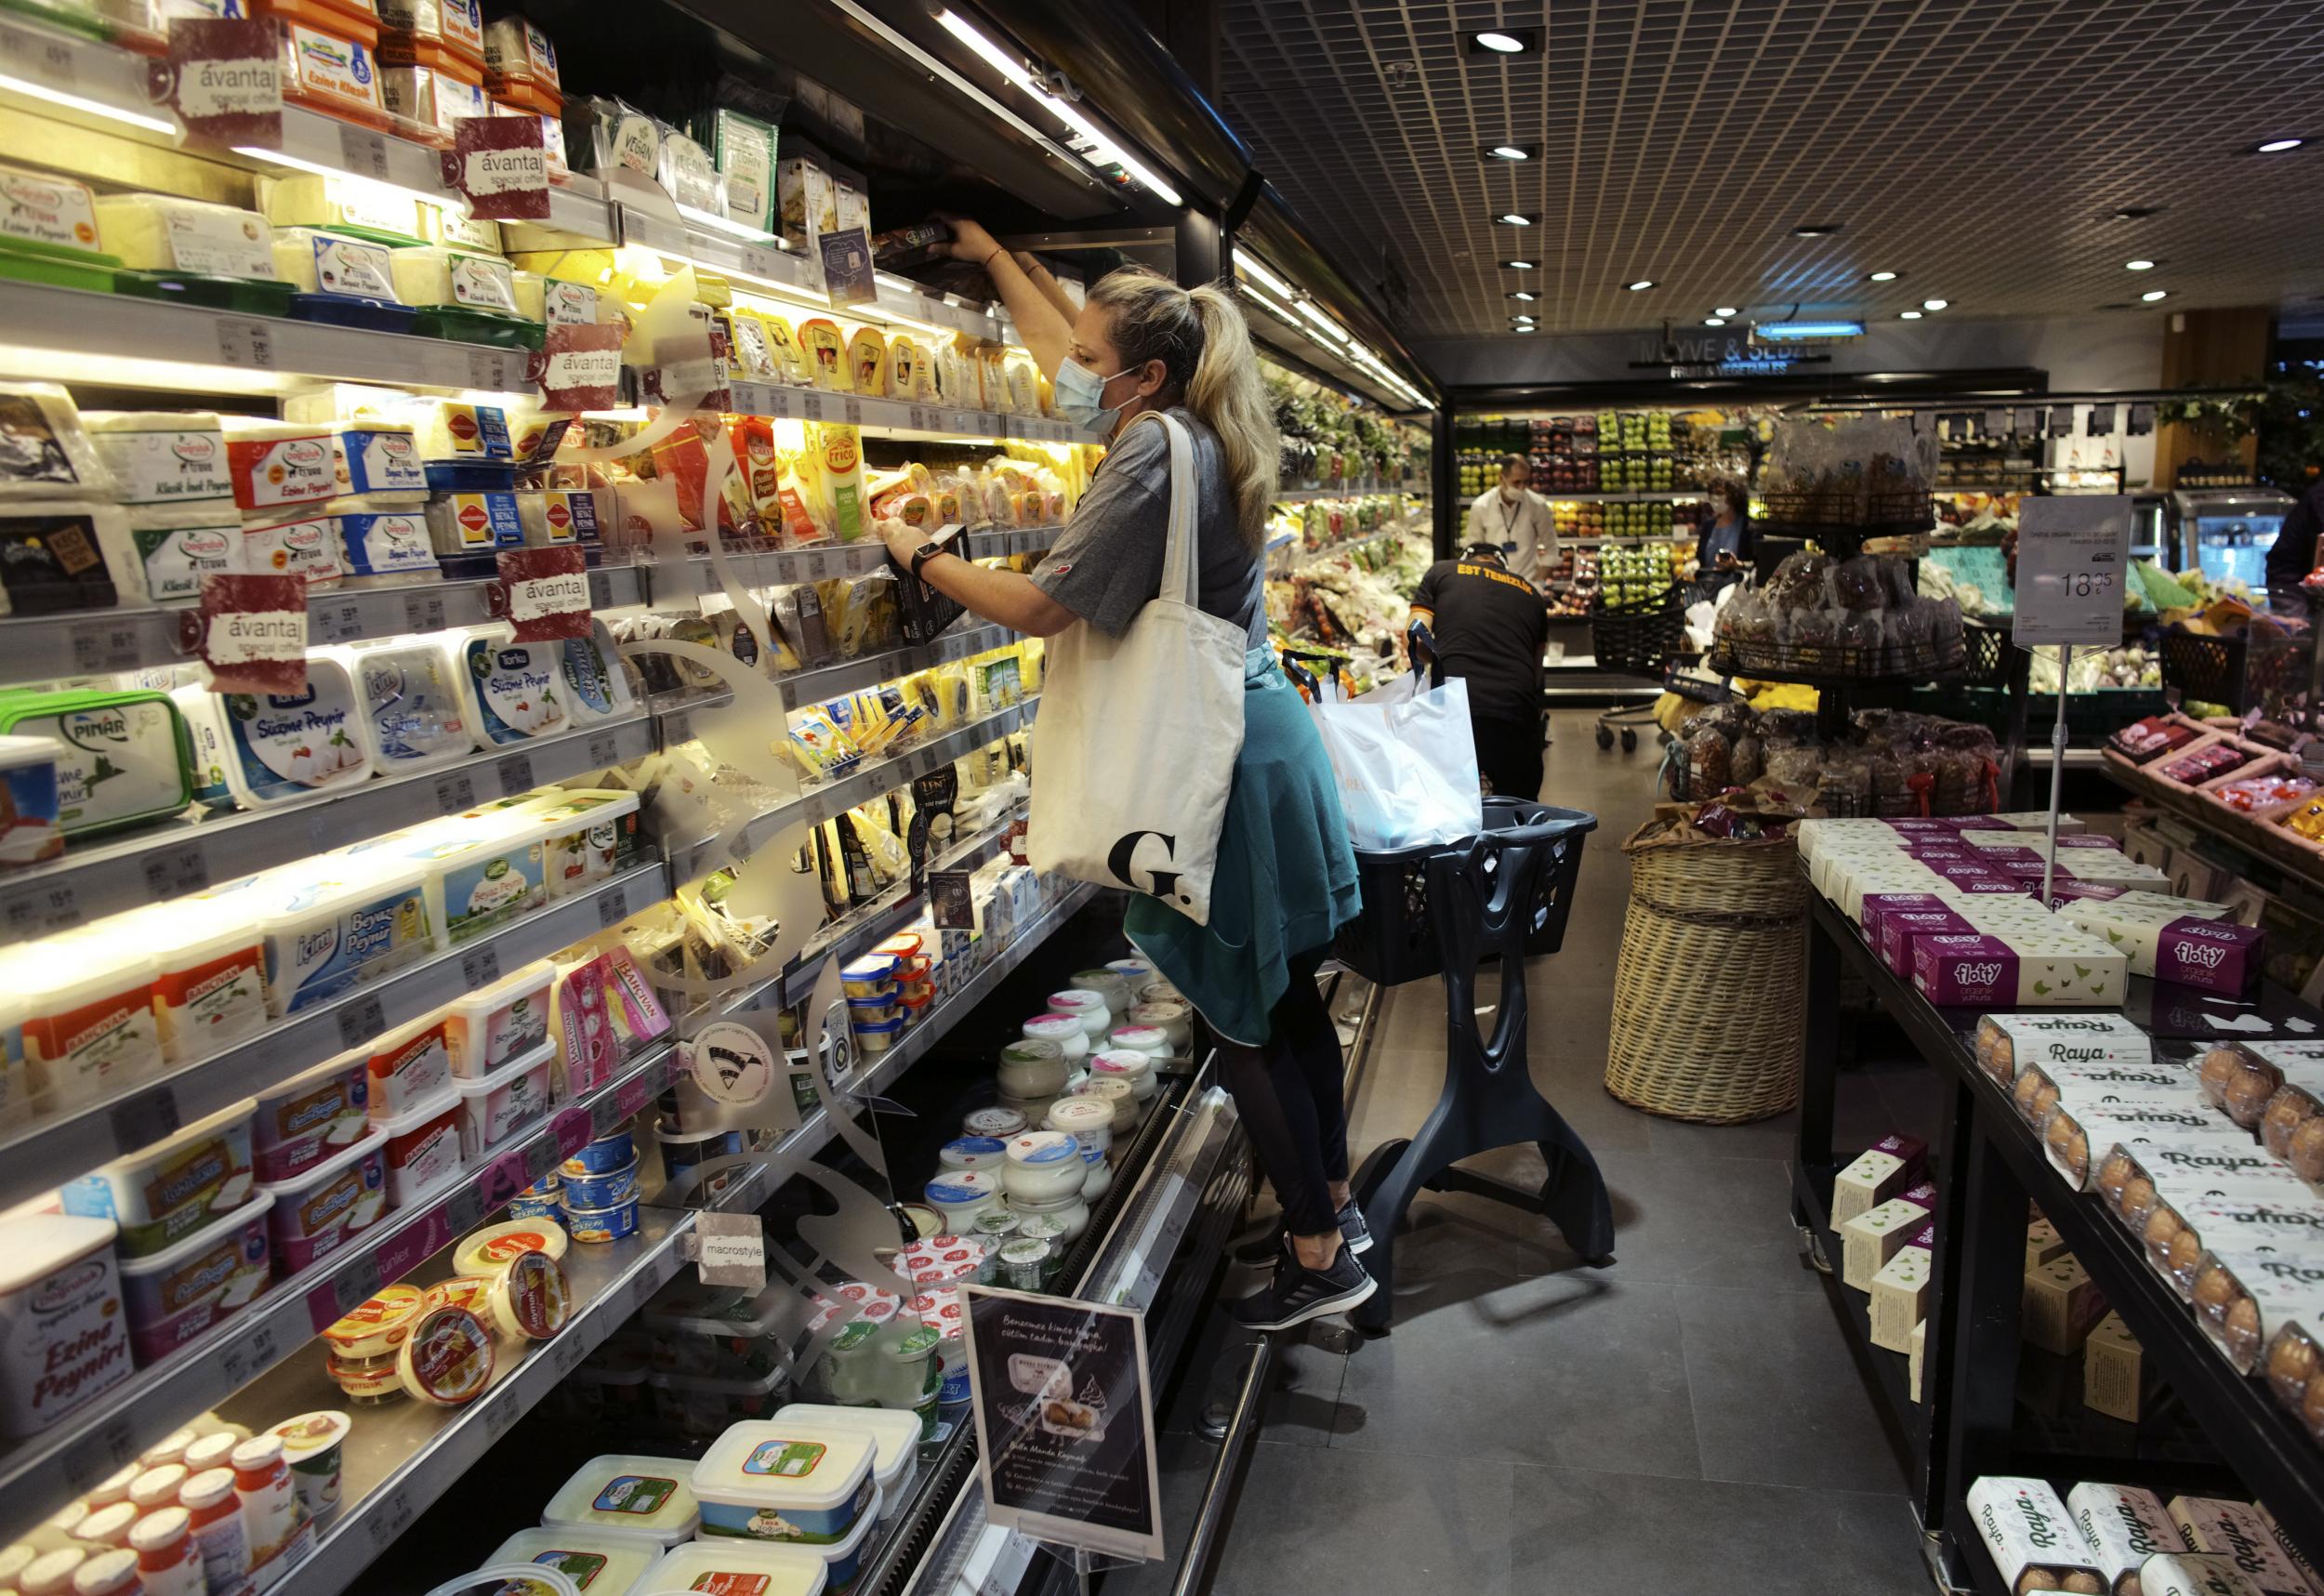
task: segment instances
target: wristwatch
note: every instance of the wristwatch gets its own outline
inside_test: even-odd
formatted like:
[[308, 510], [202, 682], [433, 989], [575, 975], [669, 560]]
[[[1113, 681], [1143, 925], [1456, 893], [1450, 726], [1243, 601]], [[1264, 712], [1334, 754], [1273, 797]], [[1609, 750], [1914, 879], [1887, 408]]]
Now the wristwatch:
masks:
[[945, 546], [933, 540], [924, 543], [912, 552], [909, 563], [909, 574], [916, 579], [919, 579], [923, 565], [932, 557], [947, 551]]

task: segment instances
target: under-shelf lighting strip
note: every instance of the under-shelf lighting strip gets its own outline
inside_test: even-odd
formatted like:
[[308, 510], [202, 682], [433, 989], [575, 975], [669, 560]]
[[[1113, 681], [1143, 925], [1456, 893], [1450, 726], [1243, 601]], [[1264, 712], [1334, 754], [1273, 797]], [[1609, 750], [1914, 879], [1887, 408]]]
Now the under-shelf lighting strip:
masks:
[[[1242, 285], [1245, 297], [1303, 334], [1332, 355], [1387, 384], [1394, 391], [1423, 409], [1434, 409], [1433, 403], [1308, 297], [1296, 292], [1277, 274], [1248, 251], [1238, 251], [1235, 257], [1236, 269], [1247, 280]], [[1323, 338], [1301, 323], [1297, 317], [1302, 317], [1322, 331]]]

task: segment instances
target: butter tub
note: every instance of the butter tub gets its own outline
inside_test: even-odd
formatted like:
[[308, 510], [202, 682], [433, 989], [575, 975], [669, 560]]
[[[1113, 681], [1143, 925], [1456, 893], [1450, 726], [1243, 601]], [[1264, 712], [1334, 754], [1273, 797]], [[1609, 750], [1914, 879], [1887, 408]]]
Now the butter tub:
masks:
[[573, 1527], [629, 1537], [667, 1549], [693, 1537], [700, 1524], [696, 1498], [689, 1482], [695, 1466], [681, 1458], [632, 1455], [602, 1455], [584, 1463], [563, 1484], [542, 1511], [543, 1525], [550, 1529]]
[[67, 1214], [112, 1220], [121, 1227], [118, 1249], [125, 1260], [159, 1254], [250, 1201], [256, 1188], [252, 1162], [252, 1123], [257, 1103], [246, 1099], [130, 1155], [113, 1161], [60, 1187], [59, 1201]]
[[262, 1191], [240, 1208], [162, 1251], [146, 1257], [121, 1260], [123, 1294], [133, 1352], [139, 1366], [150, 1365], [248, 1306], [265, 1287], [270, 1275], [269, 1218], [274, 1202], [271, 1196]]
[[254, 1170], [261, 1185], [286, 1181], [352, 1144], [368, 1131], [368, 1059], [361, 1050], [328, 1061], [257, 1096], [253, 1122]]
[[336, 1251], [345, 1240], [374, 1223], [386, 1211], [385, 1131], [375, 1130], [362, 1140], [289, 1181], [259, 1188], [273, 1200], [268, 1225], [278, 1275], [288, 1278]]
[[877, 1505], [879, 1490], [873, 1471], [878, 1442], [868, 1431], [837, 1431], [821, 1425], [792, 1427], [769, 1420], [733, 1424], [693, 1469], [693, 1491], [700, 1504], [702, 1533], [836, 1548], [848, 1544]]
[[829, 1565], [821, 1554], [808, 1548], [745, 1544], [731, 1540], [692, 1542], [668, 1551], [651, 1567], [640, 1591], [708, 1591], [754, 1596], [818, 1596], [828, 1588]]

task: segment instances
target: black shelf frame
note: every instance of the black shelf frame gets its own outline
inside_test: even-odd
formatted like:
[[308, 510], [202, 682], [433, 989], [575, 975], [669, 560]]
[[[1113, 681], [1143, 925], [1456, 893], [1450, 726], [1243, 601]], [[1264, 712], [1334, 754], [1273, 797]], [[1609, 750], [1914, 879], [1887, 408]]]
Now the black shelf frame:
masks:
[[[2063, 1486], [2083, 1478], [2147, 1485], [2163, 1492], [2220, 1488], [2229, 1471], [2246, 1495], [2267, 1502], [2283, 1536], [2313, 1562], [2324, 1549], [2324, 1451], [2261, 1381], [2238, 1375], [2207, 1340], [2187, 1306], [2147, 1264], [2142, 1246], [2089, 1194], [2071, 1191], [2047, 1164], [2038, 1134], [2018, 1116], [2006, 1091], [1975, 1065], [1971, 1040], [1976, 1011], [1938, 1009], [1886, 968], [1842, 913], [1818, 894], [1812, 899], [1802, 1100], [1793, 1213], [1804, 1228], [1822, 1228], [1827, 1210], [1813, 1201], [1834, 1167], [1830, 1126], [1841, 1055], [1838, 991], [1842, 970], [1862, 980], [1943, 1084], [1943, 1108], [1935, 1148], [1937, 1243], [1924, 1357], [1921, 1411], [1907, 1434], [1926, 1433], [1926, 1453], [1914, 1456], [1913, 1498], [1926, 1529], [1937, 1534], [1942, 1574], [1959, 1589], [2002, 1590], [1964, 1508], [1967, 1487], [1983, 1474], [2037, 1474]], [[2062, 1454], [2052, 1436], [2029, 1437], [2018, 1411], [2019, 1316], [2028, 1200], [2039, 1207], [2129, 1327], [2179, 1407], [2217, 1450], [2222, 1468], [2183, 1458]], [[2165, 991], [2135, 979], [2125, 1010], [2167, 1040], [2187, 1035]], [[1843, 1328], [1871, 1359], [1892, 1355], [1871, 1347], [1862, 1313], [1841, 1313]], [[2271, 994], [2257, 1010], [2271, 1017], [2284, 1009], [2280, 994]]]

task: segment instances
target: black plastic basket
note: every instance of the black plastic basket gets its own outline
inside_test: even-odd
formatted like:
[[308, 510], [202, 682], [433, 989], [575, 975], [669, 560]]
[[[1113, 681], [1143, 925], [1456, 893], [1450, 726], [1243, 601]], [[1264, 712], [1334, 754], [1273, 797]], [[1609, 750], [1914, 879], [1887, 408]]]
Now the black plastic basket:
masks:
[[1607, 603], [1602, 597], [1593, 598], [1589, 617], [1597, 670], [1661, 679], [1670, 657], [1679, 653], [1684, 632], [1684, 595], [1675, 586], [1655, 598], [1623, 604]]
[[2316, 634], [2212, 636], [2167, 629], [2159, 637], [2163, 686], [2176, 690], [2182, 701], [2221, 705], [2238, 716], [2255, 710], [2273, 716], [2305, 694], [2312, 666]]
[[2000, 627], [1964, 617], [1962, 624], [1964, 657], [1961, 685], [1967, 687], [2007, 687], [2011, 644], [2008, 633]]
[[[1340, 960], [1378, 984], [1388, 985], [1436, 976], [1444, 970], [1444, 952], [1431, 909], [1427, 863], [1433, 856], [1467, 847], [1467, 841], [1389, 851], [1354, 850], [1365, 904], [1360, 917], [1340, 930], [1333, 950]], [[1527, 956], [1551, 956], [1560, 948], [1580, 866], [1583, 839], [1598, 822], [1591, 814], [1502, 798], [1486, 798], [1484, 820], [1487, 832], [1533, 834], [1554, 853], [1537, 877], [1532, 907], [1533, 928], [1525, 943]]]

